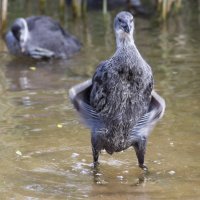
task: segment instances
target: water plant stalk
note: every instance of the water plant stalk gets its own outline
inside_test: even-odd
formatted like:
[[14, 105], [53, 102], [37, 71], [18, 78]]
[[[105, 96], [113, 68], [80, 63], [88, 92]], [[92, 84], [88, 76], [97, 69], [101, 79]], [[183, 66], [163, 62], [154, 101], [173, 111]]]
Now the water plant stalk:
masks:
[[8, 0], [2, 0], [1, 3], [1, 25], [0, 23], [1, 27], [1, 33], [5, 33], [4, 32], [6, 28], [7, 20], [7, 14]]

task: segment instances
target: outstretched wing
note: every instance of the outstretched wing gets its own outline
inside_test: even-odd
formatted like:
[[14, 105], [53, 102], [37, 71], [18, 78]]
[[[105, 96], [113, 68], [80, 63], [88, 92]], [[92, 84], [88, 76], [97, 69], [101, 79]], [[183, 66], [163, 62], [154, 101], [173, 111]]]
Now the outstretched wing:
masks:
[[130, 135], [130, 139], [134, 139], [136, 137], [144, 137], [146, 138], [151, 132], [156, 123], [163, 117], [165, 110], [165, 103], [164, 99], [160, 96], [153, 90], [152, 93], [152, 98], [150, 104], [148, 113], [147, 113], [143, 116], [140, 119], [134, 127], [133, 131], [132, 129], [132, 134]]
[[69, 95], [70, 99], [74, 106], [77, 111], [87, 126], [93, 130], [103, 128], [103, 122], [99, 116], [92, 107], [89, 102], [91, 88], [92, 86], [92, 80], [90, 79], [80, 84], [76, 85], [69, 90]]
[[[108, 96], [108, 93], [110, 93], [110, 89], [112, 89], [107, 87], [111, 87], [110, 82], [110, 77], [108, 77], [108, 73], [109, 61], [103, 61], [98, 65], [95, 73], [92, 80], [92, 87], [90, 97], [90, 102], [91, 104], [95, 109], [98, 113], [102, 112], [105, 108], [108, 102], [107, 100]], [[113, 107], [115, 106], [114, 104]], [[114, 74], [113, 75], [114, 77]]]

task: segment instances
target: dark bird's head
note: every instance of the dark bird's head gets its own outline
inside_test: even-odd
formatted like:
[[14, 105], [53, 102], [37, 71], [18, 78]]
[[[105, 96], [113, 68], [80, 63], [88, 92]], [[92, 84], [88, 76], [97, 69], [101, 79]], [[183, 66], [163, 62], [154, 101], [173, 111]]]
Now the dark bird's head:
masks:
[[128, 39], [129, 41], [132, 40], [133, 40], [134, 25], [134, 21], [133, 16], [131, 13], [125, 11], [121, 11], [123, 12], [118, 13], [114, 20], [114, 28], [117, 41], [122, 39], [124, 40]]
[[17, 18], [19, 19], [16, 19], [11, 28], [11, 31], [16, 39], [19, 43], [22, 52], [24, 51], [25, 45], [29, 37], [29, 33], [28, 26], [26, 20], [22, 18]]

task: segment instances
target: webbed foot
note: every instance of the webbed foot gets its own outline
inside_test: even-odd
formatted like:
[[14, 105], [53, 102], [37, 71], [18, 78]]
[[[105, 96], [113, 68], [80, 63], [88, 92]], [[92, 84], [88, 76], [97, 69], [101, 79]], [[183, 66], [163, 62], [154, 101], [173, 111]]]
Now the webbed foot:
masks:
[[99, 166], [99, 162], [97, 161], [95, 162], [93, 162], [94, 168], [97, 168]]
[[147, 171], [148, 171], [148, 167], [147, 166], [143, 164], [139, 164], [139, 166], [142, 170]]

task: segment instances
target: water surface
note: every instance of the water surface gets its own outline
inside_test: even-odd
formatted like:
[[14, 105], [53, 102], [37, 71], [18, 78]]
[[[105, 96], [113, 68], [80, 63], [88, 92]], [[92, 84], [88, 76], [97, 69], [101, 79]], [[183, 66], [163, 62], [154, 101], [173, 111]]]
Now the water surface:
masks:
[[[139, 200], [172, 199], [199, 199], [200, 193], [200, 125], [199, 120], [200, 114], [199, 110], [200, 104], [200, 70], [199, 66], [200, 60], [199, 48], [200, 44], [199, 17], [196, 8], [185, 5], [181, 14], [170, 19], [167, 23], [158, 25], [154, 20], [135, 18], [135, 38], [138, 48], [144, 57], [152, 67], [154, 73], [156, 90], [165, 98], [167, 105], [165, 116], [155, 129], [149, 139], [146, 156], [146, 163], [149, 168], [149, 173], [145, 173], [138, 168], [134, 149], [129, 149], [124, 152], [115, 154], [111, 156], [103, 152], [100, 156], [100, 166], [98, 172], [94, 172], [92, 166], [92, 157], [90, 145], [90, 132], [80, 121], [68, 98], [68, 91], [70, 87], [91, 77], [98, 63], [113, 54], [115, 47], [115, 42], [112, 27], [112, 22], [117, 10], [110, 12], [104, 17], [100, 11], [90, 11], [85, 19], [73, 21], [70, 14], [66, 15], [63, 23], [64, 27], [81, 39], [83, 46], [82, 51], [66, 62], [58, 60], [46, 62], [42, 61], [36, 62], [30, 59], [17, 59], [9, 55], [2, 40], [0, 40], [0, 166], [0, 189], [1, 199], [110, 199], [135, 199]], [[17, 17], [40, 13], [29, 1], [24, 12], [24, 6], [17, 4], [21, 1], [14, 1], [9, 8], [9, 25]], [[47, 14], [59, 19], [56, 5], [50, 5]]]

